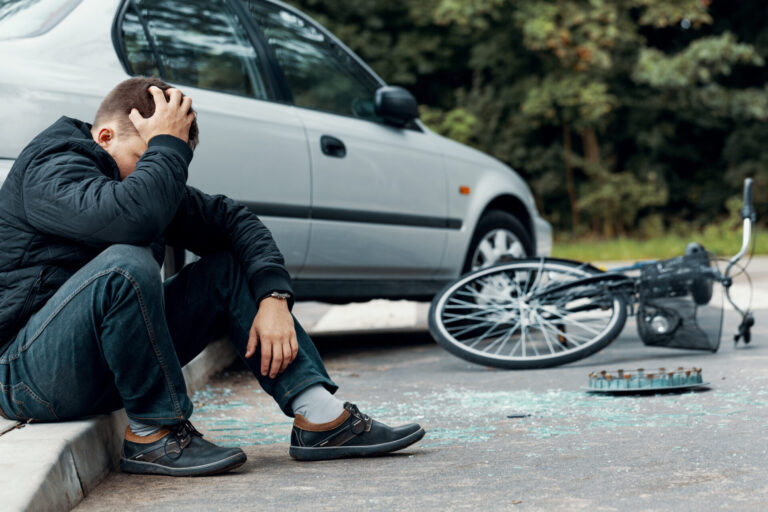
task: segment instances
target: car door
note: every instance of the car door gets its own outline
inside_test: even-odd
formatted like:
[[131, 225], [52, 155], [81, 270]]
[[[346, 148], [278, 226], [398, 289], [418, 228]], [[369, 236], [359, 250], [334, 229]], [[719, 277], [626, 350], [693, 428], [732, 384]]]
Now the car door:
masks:
[[308, 257], [300, 277], [306, 279], [428, 278], [440, 264], [446, 237], [447, 196], [445, 173], [441, 157], [430, 143], [431, 139], [417, 124], [404, 128], [387, 125], [374, 114], [374, 93], [383, 83], [333, 37], [296, 11], [281, 4], [257, 0], [244, 3], [263, 34], [278, 64], [307, 133], [312, 166], [311, 230]]
[[285, 259], [287, 268], [295, 277], [304, 265], [309, 237], [310, 162], [303, 125], [293, 107], [275, 101], [278, 97], [266, 63], [231, 3], [225, 0], [135, 0], [127, 5], [121, 21], [121, 28], [126, 60], [132, 74], [157, 75], [177, 86], [193, 99], [193, 108], [197, 111], [200, 139], [190, 170], [188, 184], [211, 194], [224, 194], [250, 207], [271, 231]]

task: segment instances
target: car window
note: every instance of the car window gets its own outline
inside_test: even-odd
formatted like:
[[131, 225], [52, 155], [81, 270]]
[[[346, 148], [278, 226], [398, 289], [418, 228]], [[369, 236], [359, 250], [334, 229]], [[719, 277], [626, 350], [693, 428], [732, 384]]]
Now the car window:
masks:
[[125, 53], [131, 73], [135, 75], [150, 76], [160, 76], [154, 53], [147, 39], [144, 27], [133, 5], [130, 5], [124, 16], [121, 28]]
[[291, 90], [295, 105], [348, 116], [379, 120], [374, 113], [374, 94], [380, 84], [343, 49], [306, 19], [275, 4], [253, 0], [245, 3], [256, 24], [260, 27], [273, 51]]
[[[267, 95], [261, 64], [242, 24], [226, 0], [134, 0], [140, 15], [146, 25], [160, 60], [163, 78], [171, 82], [202, 88], [266, 99]], [[133, 53], [138, 68], [145, 64], [141, 59], [145, 57], [144, 52]], [[126, 13], [124, 25], [133, 22]], [[126, 46], [126, 53], [130, 55]]]
[[0, 40], [8, 39], [32, 37], [40, 35], [50, 30], [63, 19], [79, 4], [81, 0], [1, 0], [0, 5]]

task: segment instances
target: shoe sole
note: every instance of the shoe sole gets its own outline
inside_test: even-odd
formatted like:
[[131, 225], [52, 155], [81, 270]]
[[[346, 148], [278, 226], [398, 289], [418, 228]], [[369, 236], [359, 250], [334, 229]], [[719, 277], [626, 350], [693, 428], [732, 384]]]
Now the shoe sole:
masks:
[[335, 459], [353, 457], [363, 457], [374, 456], [389, 453], [403, 449], [417, 442], [423, 438], [426, 431], [422, 428], [417, 431], [403, 438], [390, 442], [373, 445], [360, 446], [318, 447], [304, 447], [290, 446], [289, 453], [292, 458], [303, 461], [314, 461]]
[[175, 468], [154, 463], [137, 461], [124, 458], [120, 459], [120, 468], [122, 472], [137, 474], [146, 474], [172, 476], [209, 476], [229, 471], [239, 467], [245, 463], [247, 459], [246, 454], [242, 452], [212, 463], [196, 466], [179, 468]]

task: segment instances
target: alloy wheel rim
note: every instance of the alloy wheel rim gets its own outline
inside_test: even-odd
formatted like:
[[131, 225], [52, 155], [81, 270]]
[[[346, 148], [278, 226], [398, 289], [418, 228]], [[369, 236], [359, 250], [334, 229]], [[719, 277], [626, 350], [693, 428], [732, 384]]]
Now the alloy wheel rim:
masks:
[[481, 240], [474, 252], [471, 262], [471, 270], [474, 271], [479, 269], [488, 267], [497, 263], [523, 258], [527, 256], [525, 248], [520, 240], [512, 231], [502, 228], [497, 228], [487, 233]]

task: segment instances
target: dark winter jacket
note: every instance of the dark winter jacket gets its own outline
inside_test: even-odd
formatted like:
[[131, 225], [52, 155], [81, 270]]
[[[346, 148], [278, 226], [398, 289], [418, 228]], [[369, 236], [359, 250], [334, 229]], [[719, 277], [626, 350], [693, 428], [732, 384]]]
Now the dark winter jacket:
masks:
[[0, 353], [32, 315], [46, 302], [67, 279], [109, 245], [120, 243], [152, 247], [156, 259], [161, 262], [165, 242], [201, 255], [221, 250], [232, 251], [246, 273], [253, 297], [260, 298], [274, 290], [291, 292], [290, 278], [285, 268], [283, 259], [268, 230], [252, 212], [223, 196], [211, 196], [186, 185], [187, 168], [192, 156], [189, 146], [180, 139], [166, 134], [154, 137], [131, 175], [121, 181], [115, 160], [92, 139], [89, 124], [63, 116], [33, 140], [20, 154], [0, 190]]

